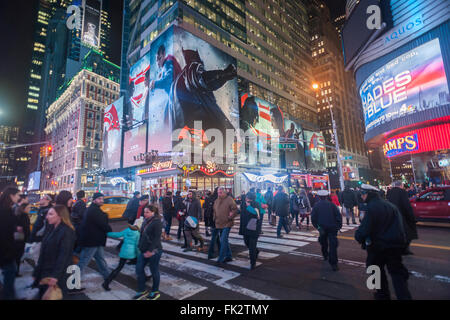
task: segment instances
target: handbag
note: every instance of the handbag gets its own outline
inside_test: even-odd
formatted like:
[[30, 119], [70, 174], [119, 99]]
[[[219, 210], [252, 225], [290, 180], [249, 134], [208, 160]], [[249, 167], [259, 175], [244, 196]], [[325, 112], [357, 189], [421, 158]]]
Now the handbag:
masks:
[[251, 218], [248, 222], [246, 228], [251, 231], [256, 231], [257, 227], [257, 223], [258, 219], [254, 218]]
[[[63, 297], [62, 292], [58, 285], [54, 285], [56, 286], [48, 286], [48, 288], [42, 297], [42, 300], [62, 300]], [[45, 278], [40, 281], [41, 286], [42, 285], [44, 285], [48, 284], [49, 278]]]

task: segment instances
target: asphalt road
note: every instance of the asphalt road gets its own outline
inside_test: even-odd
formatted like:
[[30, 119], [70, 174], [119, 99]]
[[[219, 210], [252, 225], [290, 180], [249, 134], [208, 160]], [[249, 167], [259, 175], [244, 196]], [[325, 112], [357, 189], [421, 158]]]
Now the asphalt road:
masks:
[[[265, 222], [263, 228], [264, 234], [259, 238], [258, 246], [261, 251], [258, 267], [254, 270], [249, 270], [249, 262], [247, 252], [242, 239], [238, 234], [238, 221], [230, 236], [234, 261], [224, 266], [217, 266], [214, 260], [207, 260], [206, 253], [194, 252], [183, 252], [181, 248], [182, 243], [175, 238], [177, 226], [173, 226], [171, 233], [175, 240], [163, 242], [164, 253], [161, 259], [161, 300], [208, 300], [212, 299], [225, 300], [271, 299], [292, 300], [304, 299], [323, 300], [371, 300], [374, 293], [365, 286], [368, 276], [365, 272], [365, 261], [366, 253], [353, 238], [357, 225], [345, 226], [338, 237], [339, 241], [338, 253], [340, 271], [333, 272], [328, 263], [322, 260], [316, 232], [312, 226], [307, 231], [304, 226], [300, 231], [294, 228], [290, 234], [281, 239], [277, 239], [274, 227]], [[411, 274], [409, 285], [413, 298], [429, 300], [450, 299], [450, 226], [445, 224], [422, 224], [418, 225], [419, 239], [413, 242], [411, 248], [415, 255], [405, 256], [403, 261]], [[111, 300], [128, 300], [134, 295], [136, 287], [136, 278], [134, 267], [128, 264], [111, 285], [112, 291], [106, 292], [101, 288], [102, 278], [96, 271], [96, 266], [93, 260], [83, 275], [82, 286], [87, 288], [83, 294], [69, 297], [72, 299]], [[117, 240], [109, 239], [106, 249], [106, 261], [111, 268], [117, 265], [118, 259], [115, 247]], [[23, 269], [24, 277], [18, 279], [19, 292], [27, 283], [31, 267], [25, 265]], [[123, 221], [112, 221], [111, 225], [114, 231], [120, 231], [128, 225]], [[391, 285], [392, 298], [396, 297]], [[147, 284], [150, 288], [152, 281], [148, 280]], [[203, 226], [200, 227], [204, 236]]]

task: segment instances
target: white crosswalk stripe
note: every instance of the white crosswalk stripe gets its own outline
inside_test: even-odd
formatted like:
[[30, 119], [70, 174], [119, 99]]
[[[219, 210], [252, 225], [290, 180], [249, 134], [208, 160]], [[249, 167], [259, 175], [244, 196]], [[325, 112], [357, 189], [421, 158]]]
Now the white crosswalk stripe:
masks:
[[[250, 264], [248, 250], [245, 246], [243, 238], [239, 233], [239, 219], [230, 231], [229, 242], [233, 247], [233, 261], [229, 262], [224, 266], [215, 265], [215, 260], [207, 260], [207, 252], [191, 251], [184, 252], [181, 246], [183, 241], [172, 240], [163, 242], [163, 254], [160, 261], [161, 270], [160, 292], [174, 299], [181, 300], [188, 299], [206, 290], [210, 290], [216, 286], [240, 294], [249, 298], [261, 300], [276, 298], [238, 285], [236, 281], [229, 282], [238, 278], [248, 271]], [[259, 237], [257, 246], [260, 251], [257, 263], [257, 267], [283, 254], [289, 253], [300, 255], [304, 254], [295, 250], [317, 241], [318, 233], [311, 225], [309, 230], [293, 228], [288, 235], [282, 230], [283, 238], [276, 238], [276, 227], [264, 220], [262, 228], [263, 234]], [[120, 273], [126, 277], [119, 276], [109, 284], [112, 291], [106, 291], [102, 288], [103, 278], [96, 270], [88, 267], [83, 271], [82, 280], [82, 287], [87, 288], [83, 293], [88, 299], [97, 300], [128, 300], [134, 296], [137, 285], [135, 266], [126, 264]], [[28, 288], [32, 281], [32, 267], [24, 262], [21, 267], [22, 277], [16, 279], [16, 289], [20, 298], [30, 299], [37, 294], [37, 289], [32, 290]], [[114, 249], [120, 241], [116, 239], [107, 239], [105, 258], [110, 270], [118, 265], [119, 257]], [[358, 227], [358, 225], [344, 225], [340, 232], [346, 232]], [[206, 230], [202, 222], [199, 230], [204, 235]], [[206, 244], [209, 244], [210, 238], [206, 238]], [[151, 279], [146, 284], [151, 285]]]

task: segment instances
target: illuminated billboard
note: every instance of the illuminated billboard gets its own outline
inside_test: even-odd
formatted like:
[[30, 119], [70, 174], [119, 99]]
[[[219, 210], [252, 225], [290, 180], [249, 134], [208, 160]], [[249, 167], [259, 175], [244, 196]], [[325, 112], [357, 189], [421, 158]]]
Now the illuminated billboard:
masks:
[[100, 23], [102, 4], [102, 0], [83, 0], [83, 12], [84, 10], [83, 20], [82, 37], [81, 35], [82, 42], [94, 47], [100, 47]]
[[124, 137], [123, 162], [123, 168], [126, 168], [140, 165], [145, 164], [145, 159], [140, 155], [146, 153], [146, 143], [147, 131], [147, 127], [145, 124], [138, 127], [132, 129], [125, 132]]
[[121, 98], [117, 100], [105, 108], [103, 122], [103, 148], [102, 167], [108, 170], [120, 168], [121, 148], [122, 129], [123, 109], [123, 102], [124, 100], [122, 96]]
[[29, 174], [29, 175], [27, 191], [32, 191], [39, 190], [40, 188], [41, 175], [41, 171], [36, 171]]
[[[379, 126], [388, 123], [393, 120], [412, 115], [418, 112], [427, 111], [449, 103], [449, 90], [439, 43], [439, 39], [436, 38], [394, 59], [373, 73], [364, 81], [359, 90], [363, 106], [366, 130], [368, 132]], [[430, 120], [425, 115], [420, 120]]]
[[326, 156], [325, 140], [321, 132], [314, 132], [305, 130], [304, 133], [305, 146], [306, 164], [308, 169], [315, 170], [325, 170], [327, 165]]
[[411, 131], [394, 136], [385, 141], [383, 148], [384, 155], [388, 158], [409, 154], [413, 154], [432, 151], [450, 149], [450, 123], [443, 124], [432, 126]]
[[286, 168], [297, 169], [306, 169], [305, 149], [303, 139], [303, 130], [297, 119], [285, 117], [284, 122], [284, 129], [285, 127], [284, 135], [280, 139], [280, 143], [288, 143], [292, 142], [296, 144], [296, 148], [292, 150], [286, 150], [285, 153]]
[[128, 105], [128, 122], [130, 126], [143, 121], [147, 118], [148, 106], [149, 83], [150, 79], [150, 55], [148, 54], [144, 56], [135, 64], [130, 68], [128, 88], [128, 96], [129, 100], [127, 101]]

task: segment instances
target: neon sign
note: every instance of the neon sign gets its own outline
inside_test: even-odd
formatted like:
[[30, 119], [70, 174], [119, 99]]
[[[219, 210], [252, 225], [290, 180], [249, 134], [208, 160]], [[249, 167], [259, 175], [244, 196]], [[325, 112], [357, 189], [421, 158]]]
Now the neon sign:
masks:
[[383, 151], [386, 157], [390, 157], [398, 155], [407, 152], [414, 151], [419, 149], [419, 145], [417, 133], [408, 135], [388, 140], [383, 146]]

